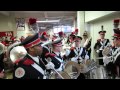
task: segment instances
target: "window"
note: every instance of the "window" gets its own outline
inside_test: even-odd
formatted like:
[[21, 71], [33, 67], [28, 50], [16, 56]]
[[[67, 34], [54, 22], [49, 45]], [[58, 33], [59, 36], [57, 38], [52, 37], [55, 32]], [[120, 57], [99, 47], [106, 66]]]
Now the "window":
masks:
[[53, 27], [53, 32], [55, 33], [59, 33], [57, 32], [63, 31], [65, 33], [70, 33], [75, 30], [74, 29], [72, 26], [65, 26], [61, 25], [63, 26], [57, 26]]

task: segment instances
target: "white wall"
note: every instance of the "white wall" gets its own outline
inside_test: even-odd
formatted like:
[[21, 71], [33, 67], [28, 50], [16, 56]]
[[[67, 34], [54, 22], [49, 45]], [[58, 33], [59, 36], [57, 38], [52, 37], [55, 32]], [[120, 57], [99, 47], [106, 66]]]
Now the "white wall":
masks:
[[108, 15], [112, 13], [115, 13], [117, 11], [85, 11], [85, 22], [88, 22], [96, 19], [102, 17], [106, 15]]
[[0, 31], [14, 31], [14, 36], [16, 33], [15, 21], [12, 16], [8, 16], [10, 17], [0, 14]]
[[84, 11], [77, 11], [77, 28], [81, 31], [79, 31], [78, 35], [82, 36], [85, 29], [84, 20]]

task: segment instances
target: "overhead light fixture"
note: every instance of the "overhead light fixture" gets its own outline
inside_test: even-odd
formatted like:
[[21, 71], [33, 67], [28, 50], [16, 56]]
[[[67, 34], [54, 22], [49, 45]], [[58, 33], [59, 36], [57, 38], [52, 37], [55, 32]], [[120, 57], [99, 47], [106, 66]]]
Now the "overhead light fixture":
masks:
[[51, 23], [60, 22], [60, 20], [47, 20], [43, 21], [37, 21], [37, 23]]

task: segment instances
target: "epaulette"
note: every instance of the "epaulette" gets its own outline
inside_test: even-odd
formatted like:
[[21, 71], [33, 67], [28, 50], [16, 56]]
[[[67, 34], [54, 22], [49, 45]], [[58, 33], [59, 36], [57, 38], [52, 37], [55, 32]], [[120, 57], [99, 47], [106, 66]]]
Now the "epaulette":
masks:
[[45, 56], [48, 57], [52, 57], [57, 56], [55, 54], [51, 53], [46, 53]]
[[33, 62], [32, 60], [27, 58], [28, 59], [24, 60], [23, 64], [25, 65], [29, 65], [34, 64], [34, 60]]
[[14, 62], [16, 64], [17, 64], [23, 59], [19, 59]]

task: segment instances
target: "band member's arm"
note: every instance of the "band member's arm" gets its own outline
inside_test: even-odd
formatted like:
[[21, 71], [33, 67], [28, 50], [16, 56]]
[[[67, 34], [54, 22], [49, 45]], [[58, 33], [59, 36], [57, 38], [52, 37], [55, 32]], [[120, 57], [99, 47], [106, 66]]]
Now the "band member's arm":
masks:
[[69, 53], [70, 55], [70, 50], [66, 49], [65, 54], [63, 56], [63, 60], [64, 60], [68, 59]]
[[52, 53], [48, 53], [44, 56], [46, 56], [46, 59], [48, 63], [46, 65], [46, 69], [54, 69], [52, 68], [58, 69], [60, 65], [60, 63], [55, 62], [58, 61], [54, 58], [56, 55]]
[[82, 59], [88, 60], [89, 58], [88, 54], [87, 53], [85, 48], [83, 48], [83, 51], [81, 55]]
[[55, 66], [52, 62], [48, 62], [48, 64], [46, 64], [46, 69], [54, 69], [55, 67]]
[[108, 56], [104, 56], [103, 58], [104, 66], [105, 66], [109, 63], [111, 62], [111, 58], [108, 58]]
[[77, 62], [78, 56], [77, 57], [74, 51], [75, 48], [73, 46], [70, 50], [68, 57], [70, 59], [72, 60], [70, 61], [74, 61]]
[[99, 53], [99, 49], [98, 48], [99, 44], [99, 40], [98, 39], [96, 44], [95, 42], [94, 48], [95, 52]]
[[74, 47], [71, 47], [70, 52], [68, 52], [68, 58], [72, 58], [75, 57]]
[[120, 77], [120, 70], [119, 72], [120, 68], [120, 54], [116, 59], [115, 63], [117, 74], [118, 77]]
[[66, 57], [69, 56], [71, 51], [67, 49], [66, 50], [65, 55]]
[[86, 50], [89, 51], [91, 47], [91, 42], [90, 40], [86, 46]]

